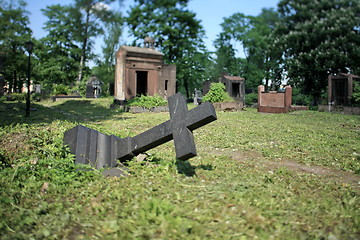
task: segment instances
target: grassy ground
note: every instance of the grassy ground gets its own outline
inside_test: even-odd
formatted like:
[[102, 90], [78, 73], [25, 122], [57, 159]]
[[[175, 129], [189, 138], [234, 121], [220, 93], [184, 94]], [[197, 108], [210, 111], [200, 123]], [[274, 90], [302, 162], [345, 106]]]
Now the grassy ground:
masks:
[[132, 176], [120, 178], [103, 178], [99, 171], [76, 171], [77, 166], [72, 163], [72, 156], [62, 144], [63, 132], [79, 123], [107, 134], [114, 134], [121, 137], [133, 136], [169, 119], [168, 113], [129, 114], [108, 107], [112, 99], [96, 99], [92, 100], [72, 100], [34, 104], [36, 108], [28, 119], [23, 118], [25, 103], [0, 103], [0, 159], [2, 163], [0, 170], [0, 239], [360, 239], [360, 203], [359, 199], [360, 165], [360, 116], [323, 113], [310, 111], [287, 114], [259, 114], [253, 108], [240, 112], [219, 112], [217, 121], [194, 131], [198, 156], [185, 162], [176, 160], [172, 141], [149, 151], [146, 162], [128, 162]]

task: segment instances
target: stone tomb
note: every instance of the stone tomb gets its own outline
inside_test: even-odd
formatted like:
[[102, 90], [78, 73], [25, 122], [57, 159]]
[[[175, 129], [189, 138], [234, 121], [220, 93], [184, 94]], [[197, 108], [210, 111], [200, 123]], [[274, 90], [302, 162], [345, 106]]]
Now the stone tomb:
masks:
[[[240, 111], [244, 108], [245, 102], [245, 79], [241, 77], [237, 76], [230, 76], [225, 73], [224, 72], [222, 76], [219, 80], [219, 82], [223, 83], [225, 87], [225, 90], [229, 95], [235, 102], [226, 102], [214, 103], [214, 106], [217, 111]], [[211, 83], [209, 80], [203, 83], [203, 89], [202, 94], [205, 95], [209, 92]]]
[[355, 81], [359, 81], [360, 77], [352, 74], [339, 73], [335, 75], [332, 74], [328, 76], [328, 103], [332, 105], [337, 105], [350, 106], [351, 104], [351, 100], [353, 92], [353, 82]]
[[146, 37], [144, 47], [122, 46], [119, 49], [116, 54], [115, 77], [114, 92], [114, 96], [117, 102], [121, 104], [130, 99], [139, 95], [146, 95], [148, 96], [159, 95], [166, 99], [176, 93], [176, 65], [168, 65], [163, 63], [163, 54], [155, 49], [154, 45], [154, 41], [152, 38]]
[[114, 168], [120, 165], [118, 161], [128, 160], [137, 155], [173, 139], [176, 153], [176, 158], [182, 160], [186, 160], [197, 155], [192, 131], [217, 119], [215, 109], [211, 103], [205, 103], [189, 111], [188, 111], [185, 97], [179, 94], [176, 94], [168, 99], [170, 116], [169, 120], [142, 133], [134, 137], [120, 138], [113, 135], [107, 135], [86, 127], [79, 125], [65, 132], [64, 137], [64, 144], [69, 146], [72, 153], [76, 155], [75, 163], [84, 164], [90, 164], [97, 169], [106, 168]]
[[225, 85], [225, 89], [228, 93], [230, 97], [232, 97], [235, 101], [243, 103], [245, 102], [245, 79], [241, 77], [237, 76], [229, 76], [225, 74], [223, 74], [223, 76], [221, 78], [221, 82]]
[[307, 106], [292, 106], [292, 90], [291, 86], [286, 86], [284, 92], [280, 92], [274, 91], [265, 92], [265, 86], [261, 85], [259, 86], [258, 87], [258, 112], [271, 113], [287, 113], [291, 111], [310, 110]]
[[101, 95], [102, 88], [101, 87], [103, 83], [98, 79], [96, 75], [93, 75], [89, 80], [86, 85], [86, 98], [99, 98]]

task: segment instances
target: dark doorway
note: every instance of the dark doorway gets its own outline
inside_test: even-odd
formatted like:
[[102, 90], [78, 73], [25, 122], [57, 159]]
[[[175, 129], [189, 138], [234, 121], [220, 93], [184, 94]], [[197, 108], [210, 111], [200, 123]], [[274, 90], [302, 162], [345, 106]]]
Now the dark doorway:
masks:
[[170, 80], [165, 80], [165, 91], [169, 90], [168, 89], [168, 81]]
[[147, 95], [148, 75], [148, 72], [146, 71], [136, 71], [136, 95]]
[[347, 82], [343, 80], [333, 80], [333, 92], [334, 100], [336, 104], [346, 104], [347, 102], [347, 93], [348, 91], [347, 86]]
[[232, 83], [232, 91], [231, 95], [232, 94], [231, 96], [234, 97], [240, 97], [240, 83]]

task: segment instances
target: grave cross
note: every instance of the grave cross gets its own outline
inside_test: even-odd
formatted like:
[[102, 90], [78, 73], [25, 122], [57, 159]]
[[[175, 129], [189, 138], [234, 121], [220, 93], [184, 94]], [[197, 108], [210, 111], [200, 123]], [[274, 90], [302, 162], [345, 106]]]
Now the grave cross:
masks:
[[113, 135], [106, 135], [92, 129], [79, 125], [65, 132], [64, 137], [64, 144], [69, 145], [71, 153], [75, 154], [76, 158], [76, 163], [81, 163], [85, 164], [89, 163], [98, 169], [105, 167], [113, 167], [117, 166], [117, 160], [123, 161], [129, 159], [137, 155], [173, 139], [175, 144], [176, 158], [183, 160], [196, 156], [196, 150], [192, 131], [217, 119], [215, 109], [211, 103], [205, 103], [189, 111], [188, 111], [185, 98], [180, 94], [176, 94], [168, 99], [170, 115], [170, 120], [152, 128], [134, 137], [120, 138]]

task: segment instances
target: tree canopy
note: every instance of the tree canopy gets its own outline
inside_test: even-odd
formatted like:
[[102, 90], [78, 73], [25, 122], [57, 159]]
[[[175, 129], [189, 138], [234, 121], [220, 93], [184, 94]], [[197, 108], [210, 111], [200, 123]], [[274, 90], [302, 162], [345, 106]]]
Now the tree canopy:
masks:
[[[216, 55], [217, 71], [217, 75], [220, 75], [222, 72], [226, 72], [231, 75], [240, 75], [247, 79], [247, 88], [255, 89], [265, 78], [267, 81], [272, 77], [273, 81], [275, 76], [270, 76], [270, 70], [272, 66], [274, 66], [276, 61], [275, 54], [279, 55], [276, 50], [271, 47], [273, 42], [271, 35], [276, 23], [279, 19], [277, 12], [273, 9], [262, 9], [261, 14], [255, 17], [253, 16], [247, 16], [241, 13], [236, 13], [227, 18], [221, 23], [222, 31], [218, 36], [214, 43], [217, 49]], [[244, 55], [244, 58], [235, 57], [240, 54]]]
[[[5, 56], [5, 69], [0, 73], [9, 85], [10, 91], [19, 91], [26, 76], [26, 57], [24, 45], [27, 40], [35, 41], [33, 77], [34, 81], [40, 83], [45, 87], [52, 88], [54, 84], [78, 85], [84, 77], [97, 73], [107, 85], [114, 81], [115, 52], [119, 47], [122, 37], [124, 24], [129, 25], [129, 35], [132, 39], [132, 45], [141, 46], [144, 38], [150, 36], [156, 40], [158, 50], [163, 53], [165, 64], [177, 64], [177, 90], [190, 97], [195, 88], [201, 88], [204, 80], [218, 81], [219, 77], [225, 72], [231, 75], [238, 75], [246, 79], [246, 88], [256, 91], [258, 84], [264, 84], [275, 90], [286, 81], [303, 94], [310, 95], [316, 100], [326, 88], [328, 74], [340, 72], [360, 74], [360, 2], [351, 0], [280, 0], [277, 9], [263, 9], [259, 15], [251, 16], [238, 12], [225, 18], [220, 25], [222, 29], [214, 42], [215, 52], [210, 54], [204, 43], [205, 33], [201, 22], [188, 6], [189, 0], [135, 0], [126, 17], [118, 10], [109, 9], [109, 5], [123, 0], [75, 0], [69, 5], [50, 5], [42, 10], [47, 20], [43, 27], [47, 34], [43, 39], [34, 39], [29, 24], [29, 18], [25, 0], [0, 0], [0, 55]], [[104, 39], [103, 54], [100, 58], [94, 54], [94, 44], [100, 35]], [[88, 64], [90, 59], [95, 65], [91, 70]]]
[[[118, 46], [122, 31], [123, 19], [120, 12], [109, 9], [109, 5], [116, 0], [98, 1], [93, 1], [77, 0], [73, 4], [67, 5], [52, 5], [42, 10], [47, 19], [44, 28], [49, 34], [41, 40], [42, 44], [38, 47], [42, 50], [37, 51], [39, 57], [44, 63], [38, 65], [38, 69], [39, 78], [46, 79], [41, 82], [46, 85], [57, 84], [74, 85], [76, 82], [77, 86], [84, 77], [84, 73], [90, 76], [90, 72], [87, 66], [87, 60], [94, 60], [98, 66], [94, 69], [94, 73], [101, 74], [104, 81], [108, 84], [109, 78], [114, 79], [114, 54], [115, 50]], [[103, 59], [101, 60], [95, 56], [93, 47], [94, 41], [101, 34], [104, 38]]]
[[3, 75], [9, 86], [9, 91], [19, 92], [26, 76], [26, 57], [24, 54], [25, 50], [25, 42], [31, 40], [32, 31], [28, 26], [29, 22], [28, 12], [26, 10], [26, 1], [0, 1], [0, 54], [4, 56], [5, 64]]
[[[130, 9], [127, 21], [130, 27], [130, 33], [134, 38], [133, 46], [141, 44], [146, 36], [150, 36], [157, 40], [157, 47], [164, 55], [165, 63], [171, 63], [179, 65], [177, 68], [177, 77], [178, 89], [184, 93], [189, 97], [191, 93], [198, 84], [195, 84], [203, 77], [194, 72], [202, 72], [201, 68], [206, 64], [207, 58], [199, 57], [199, 55], [206, 55], [207, 53], [203, 43], [204, 31], [199, 20], [196, 19], [196, 14], [187, 9], [188, 0], [170, 0], [166, 1], [160, 0], [135, 0], [135, 5]], [[195, 63], [195, 58], [201, 62]]]
[[318, 98], [322, 90], [326, 89], [327, 77], [330, 73], [336, 73], [340, 71], [346, 73], [350, 72], [355, 73], [359, 71], [360, 53], [360, 2], [349, 0], [281, 0], [278, 5], [281, 18], [275, 33], [277, 41], [276, 45], [282, 49], [285, 62], [284, 67], [292, 84], [299, 86], [304, 92]]

